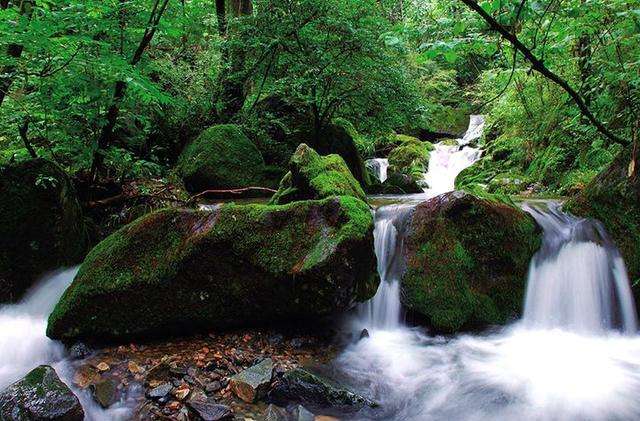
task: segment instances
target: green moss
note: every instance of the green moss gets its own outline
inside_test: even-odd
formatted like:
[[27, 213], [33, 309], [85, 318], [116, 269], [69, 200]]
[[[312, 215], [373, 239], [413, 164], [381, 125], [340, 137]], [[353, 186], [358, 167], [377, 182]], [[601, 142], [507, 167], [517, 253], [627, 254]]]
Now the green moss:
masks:
[[281, 204], [299, 200], [320, 199], [335, 196], [351, 196], [366, 200], [366, 195], [358, 182], [352, 175], [343, 159], [338, 155], [321, 156], [305, 144], [301, 144], [292, 157], [290, 163], [290, 171], [282, 180], [278, 191], [271, 200], [271, 204]]
[[254, 144], [245, 136], [238, 126], [232, 125], [218, 125], [207, 129], [185, 148], [180, 157], [177, 169], [179, 174], [183, 179], [188, 190], [192, 192], [197, 192], [212, 188], [237, 188], [260, 184], [262, 181], [264, 169], [264, 162], [261, 154]]
[[83, 264], [75, 280], [62, 297], [49, 319], [48, 336], [66, 339], [84, 337], [123, 338], [180, 332], [207, 328], [255, 325], [276, 321], [321, 317], [346, 308], [373, 295], [378, 284], [374, 275], [375, 259], [371, 247], [373, 222], [370, 210], [364, 202], [351, 196], [314, 201], [298, 202], [278, 206], [225, 204], [212, 212], [173, 209], [155, 212], [119, 230], [93, 249]]
[[415, 211], [407, 244], [408, 257], [407, 270], [402, 279], [403, 299], [408, 308], [425, 316], [436, 330], [449, 332], [491, 324], [501, 324], [520, 314], [528, 263], [539, 245], [540, 237], [535, 223], [530, 216], [515, 208], [501, 202], [475, 198], [458, 192], [421, 204]]
[[428, 168], [429, 158], [429, 154], [433, 147], [431, 143], [427, 142], [423, 142], [416, 138], [403, 135], [394, 135], [400, 145], [391, 150], [388, 157], [389, 163], [389, 171], [403, 174], [411, 176], [415, 180], [419, 180]]

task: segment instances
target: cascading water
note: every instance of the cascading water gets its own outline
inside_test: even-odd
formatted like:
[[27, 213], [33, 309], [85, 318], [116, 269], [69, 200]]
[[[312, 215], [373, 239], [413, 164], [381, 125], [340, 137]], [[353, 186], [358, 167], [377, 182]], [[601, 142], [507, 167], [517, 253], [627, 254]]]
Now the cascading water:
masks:
[[19, 303], [0, 306], [0, 390], [18, 380], [34, 368], [42, 364], [52, 365], [60, 377], [77, 395], [85, 411], [85, 419], [91, 421], [125, 420], [130, 418], [135, 399], [138, 391], [133, 389], [127, 392], [125, 397], [120, 402], [105, 410], [98, 406], [86, 390], [77, 390], [72, 382], [74, 369], [66, 357], [65, 347], [60, 343], [49, 339], [46, 335], [47, 318], [56, 304], [77, 273], [78, 267], [59, 271], [43, 277], [41, 281], [32, 288]]
[[374, 158], [366, 161], [366, 165], [376, 176], [380, 183], [384, 182], [387, 178], [389, 163], [388, 159], [384, 158]]
[[[572, 217], [562, 212], [557, 204], [524, 206], [543, 228], [543, 245], [531, 263], [523, 319], [496, 332], [482, 335], [461, 335], [454, 337], [432, 337], [420, 329], [406, 327], [401, 320], [399, 280], [402, 274], [402, 234], [417, 198], [409, 195], [405, 204], [381, 207], [377, 210], [375, 235], [381, 285], [375, 297], [359, 309], [357, 326], [368, 328], [369, 336], [348, 347], [338, 358], [337, 365], [363, 393], [367, 393], [381, 404], [380, 408], [359, 414], [361, 419], [499, 421], [516, 419], [538, 421], [623, 421], [640, 419], [640, 338], [637, 334], [636, 314], [622, 258], [599, 222]], [[453, 189], [454, 171], [437, 172], [441, 165], [430, 166], [430, 180], [439, 175], [448, 179], [448, 183], [434, 183], [421, 199], [431, 197], [438, 189]]]

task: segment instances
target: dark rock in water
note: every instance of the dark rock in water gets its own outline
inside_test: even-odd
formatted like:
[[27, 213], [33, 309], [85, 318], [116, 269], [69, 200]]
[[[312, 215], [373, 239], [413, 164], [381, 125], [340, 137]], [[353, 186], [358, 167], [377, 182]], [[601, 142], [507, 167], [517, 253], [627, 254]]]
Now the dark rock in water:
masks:
[[166, 382], [170, 380], [171, 376], [171, 367], [165, 362], [161, 362], [149, 369], [146, 374], [145, 381], [148, 384], [154, 382]]
[[113, 404], [117, 401], [117, 386], [115, 382], [111, 379], [104, 379], [90, 386], [93, 398], [102, 408], [107, 408]]
[[212, 381], [214, 382], [207, 383], [205, 387], [205, 391], [208, 393], [214, 393], [221, 389], [223, 387], [220, 381]]
[[289, 165], [290, 170], [281, 181], [279, 188], [272, 198], [270, 204], [284, 204], [296, 201], [315, 199], [322, 199], [333, 196], [352, 196], [366, 201], [366, 196], [361, 186], [351, 173], [343, 159], [338, 155], [320, 156], [316, 151], [305, 144], [300, 144], [291, 158]]
[[231, 389], [235, 395], [246, 402], [251, 403], [264, 397], [269, 388], [271, 382], [273, 369], [273, 363], [271, 359], [267, 358], [258, 364], [242, 371], [230, 379], [230, 385]]
[[274, 334], [269, 336], [268, 341], [271, 346], [279, 346], [283, 344], [284, 338], [282, 334]]
[[11, 385], [0, 394], [0, 419], [10, 421], [17, 420], [48, 420], [71, 421], [82, 421], [84, 417], [84, 412], [78, 399], [65, 384], [61, 381], [52, 367], [43, 365], [36, 368], [30, 372], [22, 379]]
[[420, 204], [414, 210], [405, 244], [407, 268], [402, 278], [402, 300], [407, 308], [426, 318], [429, 325], [439, 331], [452, 332], [466, 328], [473, 328], [505, 323], [521, 314], [526, 277], [530, 260], [540, 245], [540, 229], [530, 215], [511, 205], [479, 198], [463, 192], [458, 191], [443, 194]]
[[367, 329], [363, 329], [360, 334], [359, 340], [366, 338], [370, 337], [369, 333]]
[[207, 129], [188, 145], [180, 156], [177, 171], [183, 179], [187, 190], [191, 192], [199, 192], [209, 189], [230, 189], [261, 185], [264, 168], [264, 163], [261, 153], [251, 141], [246, 137], [238, 126], [232, 125], [218, 125]]
[[52, 162], [41, 158], [0, 167], [0, 302], [16, 301], [44, 272], [75, 264], [81, 260], [87, 248], [88, 243], [82, 210], [77, 198], [73, 184], [62, 168]]
[[123, 340], [136, 337], [163, 336], [197, 330], [251, 326], [282, 322], [314, 322], [350, 308], [374, 295], [378, 284], [373, 247], [373, 220], [369, 207], [359, 199], [345, 196], [316, 201], [298, 202], [282, 206], [225, 204], [212, 211], [170, 209], [151, 213], [124, 227], [97, 245], [86, 258], [75, 279], [66, 291], [50, 316], [47, 334], [53, 338], [71, 341], [84, 339]]
[[76, 342], [69, 350], [69, 354], [72, 359], [83, 359], [91, 355], [93, 351], [89, 346], [82, 342]]
[[358, 411], [365, 407], [376, 407], [374, 402], [343, 387], [335, 384], [327, 379], [303, 369], [294, 369], [289, 371], [275, 384], [269, 394], [269, 400], [276, 404], [285, 406], [291, 403], [296, 403], [311, 408], [323, 409], [326, 413], [339, 415], [345, 413]]
[[147, 391], [146, 397], [153, 400], [160, 400], [167, 399], [173, 388], [172, 384], [167, 382], [160, 385]]
[[378, 187], [375, 193], [390, 194], [407, 194], [422, 193], [425, 191], [408, 175], [395, 172], [390, 172], [387, 179]]
[[586, 186], [583, 191], [570, 198], [563, 207], [567, 211], [579, 216], [597, 219], [602, 223], [620, 251], [627, 267], [637, 308], [640, 308], [640, 177], [638, 173], [640, 169], [640, 154], [633, 154], [633, 146], [629, 145], [616, 157], [612, 163]]
[[212, 398], [198, 398], [196, 399], [189, 399], [187, 402], [187, 406], [197, 415], [197, 419], [205, 421], [215, 421], [233, 419], [233, 410], [228, 406], [216, 403]]
[[311, 412], [301, 405], [298, 405], [293, 411], [293, 420], [296, 421], [314, 421], [315, 419], [315, 415]]

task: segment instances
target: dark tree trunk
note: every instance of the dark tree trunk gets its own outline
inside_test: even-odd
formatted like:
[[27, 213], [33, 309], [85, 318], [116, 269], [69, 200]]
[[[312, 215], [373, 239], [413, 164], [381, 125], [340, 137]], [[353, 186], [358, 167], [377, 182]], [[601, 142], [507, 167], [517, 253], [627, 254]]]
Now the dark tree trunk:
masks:
[[220, 37], [223, 38], [226, 36], [227, 24], [226, 19], [225, 0], [216, 0], [215, 3], [217, 20], [218, 30]]

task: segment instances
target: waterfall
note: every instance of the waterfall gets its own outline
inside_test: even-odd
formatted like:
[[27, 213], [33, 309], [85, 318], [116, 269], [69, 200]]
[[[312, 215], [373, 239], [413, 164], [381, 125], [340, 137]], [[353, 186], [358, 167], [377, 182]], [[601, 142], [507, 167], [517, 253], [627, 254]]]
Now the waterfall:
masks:
[[530, 267], [523, 320], [527, 326], [539, 328], [556, 328], [592, 334], [618, 329], [626, 333], [633, 333], [637, 331], [636, 311], [623, 259], [602, 225], [599, 221], [577, 218], [560, 211], [558, 203], [549, 203], [547, 210], [532, 204], [525, 204], [525, 208], [544, 229], [543, 245], [532, 261]]
[[384, 158], [374, 158], [366, 161], [365, 163], [367, 167], [374, 173], [380, 183], [383, 183], [387, 178], [389, 163], [388, 159]]

